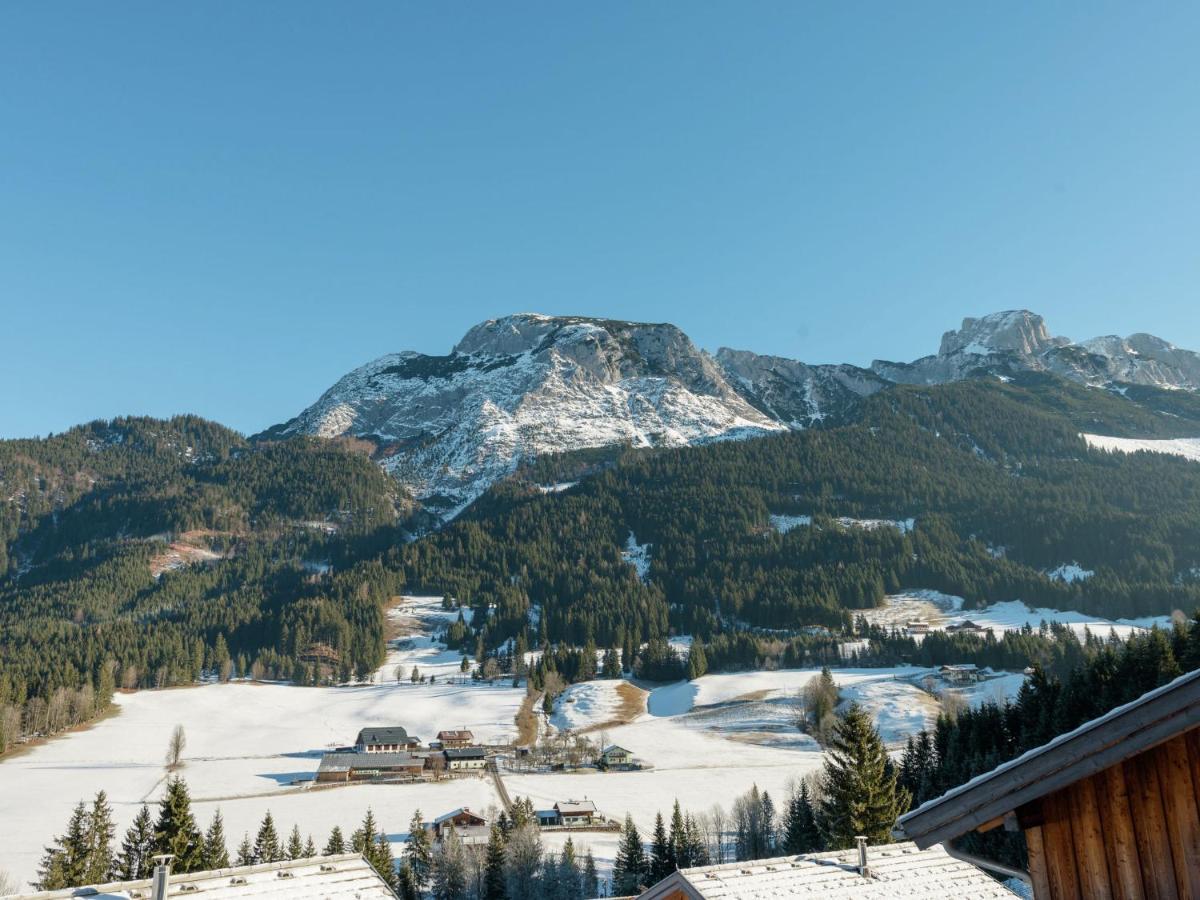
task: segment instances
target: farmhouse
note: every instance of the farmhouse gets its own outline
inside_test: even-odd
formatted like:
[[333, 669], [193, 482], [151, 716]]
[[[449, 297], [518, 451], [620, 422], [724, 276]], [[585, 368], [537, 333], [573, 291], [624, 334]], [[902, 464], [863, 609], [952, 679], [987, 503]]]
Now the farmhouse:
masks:
[[453, 828], [460, 838], [469, 833], [469, 829], [482, 828], [487, 832], [487, 823], [484, 817], [472, 812], [468, 807], [461, 807], [438, 817], [426, 826], [427, 830], [431, 831], [435, 839], [440, 840], [449, 829]]
[[61, 900], [88, 896], [96, 898], [144, 898], [193, 895], [224, 900], [260, 900], [264, 897], [286, 897], [290, 900], [394, 900], [395, 894], [360, 853], [302, 859], [172, 875], [163, 867], [161, 893], [157, 893], [154, 879], [120, 882], [14, 895], [15, 900]]
[[443, 751], [447, 769], [451, 771], [461, 771], [482, 769], [486, 767], [487, 762], [485, 750], [479, 747], [467, 747], [469, 748], [449, 749]]
[[586, 799], [582, 801], [572, 800], [556, 803], [554, 809], [558, 816], [558, 824], [569, 826], [580, 825], [591, 825], [598, 816], [597, 809], [594, 802]]
[[962, 664], [958, 665], [944, 665], [940, 667], [939, 674], [945, 681], [955, 684], [969, 684], [984, 680], [985, 673], [974, 664]]
[[946, 633], [971, 634], [977, 634], [981, 635], [987, 632], [991, 632], [992, 628], [986, 628], [970, 620], [964, 620], [963, 622], [949, 625], [945, 628]]
[[315, 783], [334, 783], [355, 781], [412, 778], [420, 777], [425, 766], [425, 760], [406, 753], [356, 752], [335, 752], [324, 754], [315, 777]]
[[630, 751], [617, 745], [611, 745], [602, 750], [599, 758], [599, 762], [602, 767], [611, 768], [629, 768], [633, 763], [633, 756]]
[[865, 847], [857, 849], [774, 858], [678, 870], [640, 894], [637, 900], [702, 900], [709, 897], [725, 900], [800, 896], [838, 900], [895, 900], [900, 897], [927, 900], [1013, 900], [1017, 895], [973, 865], [954, 859], [939, 846], [923, 850], [911, 843]]
[[1028, 874], [1037, 900], [1087, 897], [1200, 897], [1200, 669], [1180, 677], [950, 791], [900, 818], [898, 828], [921, 848], [974, 832], [1001, 828], [1024, 831], [1028, 851]]
[[905, 629], [908, 635], [926, 634], [930, 631], [930, 627], [929, 623], [922, 620], [911, 620], [905, 623]]
[[443, 749], [459, 749], [469, 747], [474, 744], [474, 738], [473, 733], [469, 730], [444, 730], [437, 733], [437, 741]]
[[386, 727], [371, 727], [362, 729], [357, 736], [354, 747], [357, 752], [378, 753], [402, 751], [414, 748], [420, 745], [420, 738], [408, 735], [406, 729], [400, 726], [390, 726]]

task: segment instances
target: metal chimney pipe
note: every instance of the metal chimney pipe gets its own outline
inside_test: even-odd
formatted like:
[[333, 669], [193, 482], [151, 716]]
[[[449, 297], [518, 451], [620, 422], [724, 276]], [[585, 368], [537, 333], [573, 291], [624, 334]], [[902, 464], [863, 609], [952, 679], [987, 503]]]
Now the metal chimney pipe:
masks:
[[864, 877], [870, 877], [870, 872], [868, 862], [868, 857], [867, 836], [856, 836], [856, 841], [858, 853], [858, 869], [860, 874]]
[[173, 854], [161, 854], [153, 857], [154, 864], [151, 900], [167, 900], [171, 862], [173, 858]]

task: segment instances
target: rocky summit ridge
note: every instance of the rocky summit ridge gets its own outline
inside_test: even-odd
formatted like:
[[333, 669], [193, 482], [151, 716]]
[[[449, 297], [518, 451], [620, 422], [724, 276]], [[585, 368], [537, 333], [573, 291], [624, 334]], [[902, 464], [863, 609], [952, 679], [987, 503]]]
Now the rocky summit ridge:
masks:
[[961, 329], [945, 332], [938, 353], [908, 363], [877, 360], [868, 368], [846, 365], [810, 365], [796, 360], [721, 347], [714, 355], [699, 349], [676, 325], [523, 313], [485, 321], [471, 328], [446, 356], [407, 351], [384, 356], [348, 373], [294, 419], [268, 430], [264, 435], [352, 436], [374, 440], [380, 463], [436, 516], [449, 519], [525, 460], [539, 455], [621, 444], [644, 447], [685, 445], [768, 434], [845, 418], [862, 399], [893, 384], [938, 384], [983, 374], [1004, 377], [1023, 371], [1050, 372], [1085, 385], [1120, 389], [1124, 383], [1200, 391], [1200, 355], [1149, 335], [1109, 336], [1078, 343], [1050, 334], [1042, 317], [1024, 309], [964, 319]]

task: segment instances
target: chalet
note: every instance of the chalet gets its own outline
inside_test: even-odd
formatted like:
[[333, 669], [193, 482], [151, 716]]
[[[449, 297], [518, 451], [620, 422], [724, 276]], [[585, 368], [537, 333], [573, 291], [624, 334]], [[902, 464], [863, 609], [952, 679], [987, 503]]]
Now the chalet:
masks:
[[461, 838], [467, 829], [480, 828], [487, 830], [487, 823], [485, 818], [473, 812], [468, 807], [462, 807], [439, 816], [426, 826], [436, 840], [440, 840], [443, 836], [445, 831], [453, 827]]
[[[1200, 671], [1193, 671], [992, 770], [900, 817], [898, 828], [920, 848], [948, 842], [967, 833], [1002, 828], [1023, 831], [1028, 851], [1028, 875], [1036, 900], [1101, 897], [1200, 898]], [[969, 857], [951, 848], [950, 852], [962, 860]], [[978, 861], [999, 872], [1004, 868]]]
[[449, 749], [443, 751], [447, 769], [451, 771], [462, 771], [484, 769], [487, 764], [486, 754], [483, 748], [477, 747], [467, 747], [469, 748]]
[[392, 780], [420, 778], [425, 766], [425, 760], [406, 753], [354, 752], [335, 752], [323, 754], [314, 781], [318, 783], [333, 783], [372, 780]]
[[588, 825], [592, 824], [598, 816], [597, 808], [593, 802], [586, 799], [582, 801], [572, 800], [556, 803], [554, 809], [558, 816], [557, 824], [568, 826]]
[[617, 769], [630, 767], [633, 763], [633, 756], [630, 751], [617, 745], [611, 745], [602, 750], [599, 757], [599, 763], [602, 767]]
[[865, 839], [858, 849], [772, 858], [678, 870], [638, 895], [638, 900], [703, 900], [710, 897], [731, 900], [783, 897], [822, 897], [843, 900], [895, 900], [900, 897], [928, 900], [1012, 900], [1018, 895], [973, 865], [954, 858], [938, 846], [922, 850], [910, 843], [866, 847]]
[[402, 751], [412, 749], [420, 745], [420, 739], [407, 733], [406, 729], [400, 726], [390, 726], [388, 727], [373, 727], [361, 729], [354, 744], [355, 751], [367, 753], [381, 753]]
[[957, 665], [944, 665], [939, 668], [938, 675], [946, 681], [953, 684], [967, 684], [974, 683], [984, 680], [986, 674], [974, 664], [959, 664]]
[[264, 897], [286, 897], [290, 900], [394, 900], [395, 894], [367, 860], [359, 852], [339, 855], [233, 867], [205, 871], [171, 874], [165, 866], [156, 869], [155, 878], [11, 895], [12, 900], [65, 900], [82, 897], [105, 898], [132, 898], [138, 900], [192, 895], [223, 900], [260, 900]]
[[905, 630], [908, 635], [926, 634], [930, 631], [930, 627], [929, 623], [923, 620], [910, 620], [905, 623]]
[[445, 730], [437, 732], [437, 740], [442, 749], [460, 749], [472, 746], [474, 743], [474, 738], [473, 733], [469, 730]]

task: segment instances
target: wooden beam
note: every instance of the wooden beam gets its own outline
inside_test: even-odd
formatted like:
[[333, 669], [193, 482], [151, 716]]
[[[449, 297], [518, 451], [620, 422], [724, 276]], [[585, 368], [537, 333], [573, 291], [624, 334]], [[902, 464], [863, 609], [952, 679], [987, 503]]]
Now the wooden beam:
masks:
[[981, 833], [985, 833], [1003, 825], [1007, 815], [1000, 815], [993, 819], [978, 826], [976, 830]]
[[1034, 893], [1035, 900], [1054, 900], [1047, 871], [1042, 828], [1041, 824], [1025, 828], [1025, 836], [1028, 854], [1028, 869]]
[[1126, 783], [1122, 766], [1118, 765], [1110, 768], [1097, 777], [1097, 797], [1104, 820], [1105, 847], [1114, 895], [1122, 900], [1139, 900], [1145, 895], [1136, 838]]
[[1081, 894], [1090, 900], [1111, 900], [1114, 896], [1111, 886], [1103, 829], [1093, 777], [1076, 783], [1064, 794], [1068, 795], [1072, 814], [1072, 830]]
[[1175, 881], [1172, 849], [1167, 832], [1159, 782], [1154, 764], [1146, 753], [1123, 763], [1124, 774], [1129, 790], [1130, 807], [1137, 840], [1146, 900], [1180, 900]]
[[1046, 867], [1051, 890], [1050, 895], [1055, 900], [1083, 900], [1081, 890], [1073, 838], [1069, 800], [1060, 792], [1043, 798], [1042, 804], [1046, 819], [1042, 829]]
[[1163, 792], [1162, 798], [1166, 819], [1166, 828], [1172, 848], [1177, 886], [1181, 897], [1200, 898], [1200, 811], [1197, 807], [1185, 740], [1181, 737], [1162, 745], [1152, 752]]

